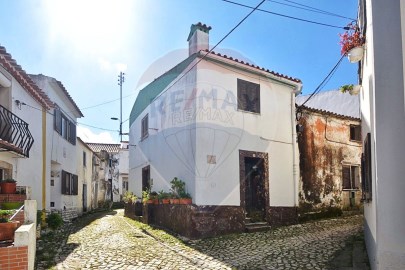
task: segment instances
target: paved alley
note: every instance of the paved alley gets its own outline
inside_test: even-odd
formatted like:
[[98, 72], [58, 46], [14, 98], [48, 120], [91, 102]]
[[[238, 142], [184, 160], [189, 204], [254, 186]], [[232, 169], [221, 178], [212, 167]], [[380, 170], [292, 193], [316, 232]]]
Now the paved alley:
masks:
[[92, 214], [80, 219], [72, 224], [63, 226], [65, 230], [42, 237], [37, 246], [37, 269], [250, 269], [340, 269], [332, 266], [331, 262], [347, 243], [348, 239], [361, 233], [362, 216], [355, 216], [324, 220], [280, 228], [267, 232], [233, 235], [201, 240], [190, 241], [185, 243], [168, 234], [124, 217], [122, 209], [110, 212]]

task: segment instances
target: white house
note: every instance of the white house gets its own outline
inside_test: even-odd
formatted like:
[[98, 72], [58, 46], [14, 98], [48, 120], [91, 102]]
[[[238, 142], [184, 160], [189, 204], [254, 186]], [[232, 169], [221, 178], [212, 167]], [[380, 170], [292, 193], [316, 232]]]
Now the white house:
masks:
[[[252, 218], [264, 220], [272, 224], [295, 222], [298, 199], [298, 181], [299, 173], [295, 126], [295, 95], [300, 92], [302, 86], [300, 80], [271, 71], [219, 53], [208, 53], [210, 27], [202, 23], [192, 24], [188, 39], [189, 45], [189, 57], [156, 79], [139, 92], [130, 116], [130, 136], [129, 189], [139, 196], [142, 190], [152, 187], [152, 191], [169, 190], [171, 180], [175, 177], [183, 179], [196, 207], [193, 211], [197, 213], [207, 206], [211, 206], [224, 215], [220, 222], [217, 217], [204, 218], [204, 222], [193, 223], [199, 233], [217, 230], [232, 231], [232, 227], [243, 230], [245, 215]], [[239, 224], [231, 227], [232, 220]]]
[[78, 137], [77, 138], [77, 160], [78, 182], [78, 194], [77, 198], [78, 202], [78, 206], [81, 212], [85, 212], [92, 209], [92, 189], [93, 167], [93, 152], [87, 144]]
[[118, 181], [119, 189], [119, 193], [121, 196], [125, 194], [126, 191], [128, 191], [128, 187], [129, 163], [129, 143], [125, 141], [123, 141], [119, 150], [118, 157], [118, 167], [119, 177]]
[[76, 135], [76, 127], [77, 119], [84, 116], [74, 101], [61, 82], [51, 77], [40, 74], [41, 75], [30, 75], [35, 82], [49, 97], [54, 104], [54, 109], [47, 114], [46, 125], [47, 150], [46, 163], [47, 173], [46, 192], [47, 198], [46, 200], [47, 204], [46, 209], [62, 211], [63, 218], [67, 220], [77, 216], [81, 211], [82, 205], [78, 199], [79, 193], [77, 162]]
[[405, 135], [405, 1], [390, 1], [360, 0], [359, 5], [359, 26], [362, 32], [366, 37], [364, 58], [360, 63], [359, 79], [362, 86], [360, 94], [362, 125], [364, 184], [364, 213], [365, 221], [364, 225], [366, 244], [372, 270], [381, 269], [405, 269], [405, 198], [404, 194], [405, 190], [405, 144], [403, 140]]
[[32, 80], [29, 76], [16, 62], [4, 47], [0, 46], [0, 179], [12, 178], [17, 180], [17, 185], [21, 186], [30, 187], [32, 192], [31, 199], [37, 200], [39, 209], [43, 209], [42, 187], [41, 183], [45, 182], [49, 174], [43, 166], [45, 162], [44, 158], [46, 155], [43, 142], [46, 142], [46, 135], [43, 124], [47, 118], [46, 113], [54, 105], [49, 98]]
[[107, 202], [119, 202], [121, 199], [119, 177], [119, 160], [120, 144], [91, 143], [86, 143], [94, 153], [93, 158], [93, 167], [94, 165], [93, 173], [92, 188], [93, 204], [95, 208]]

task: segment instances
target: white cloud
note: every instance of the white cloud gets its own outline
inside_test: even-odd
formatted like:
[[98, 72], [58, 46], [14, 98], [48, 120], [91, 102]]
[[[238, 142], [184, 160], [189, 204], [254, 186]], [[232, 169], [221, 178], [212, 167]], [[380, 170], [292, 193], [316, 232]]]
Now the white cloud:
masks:
[[104, 131], [97, 134], [92, 132], [91, 130], [85, 127], [79, 126], [78, 127], [77, 132], [77, 136], [81, 138], [84, 142], [93, 143], [118, 143], [112, 136], [110, 132]]

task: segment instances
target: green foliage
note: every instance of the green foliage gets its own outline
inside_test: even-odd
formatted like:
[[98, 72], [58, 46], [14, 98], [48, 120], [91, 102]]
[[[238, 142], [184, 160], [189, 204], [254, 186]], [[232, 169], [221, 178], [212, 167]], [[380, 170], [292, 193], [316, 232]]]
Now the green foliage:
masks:
[[349, 90], [353, 90], [353, 86], [355, 85], [351, 84], [347, 84], [349, 85], [344, 85], [340, 87], [340, 92], [345, 93], [351, 91]]
[[186, 193], [185, 186], [185, 182], [180, 179], [179, 179], [176, 177], [174, 177], [172, 181], [171, 179], [171, 190], [173, 194], [177, 197], [179, 197], [181, 193]]
[[123, 201], [126, 203], [135, 203], [138, 198], [137, 197], [133, 192], [126, 191], [123, 197]]
[[22, 202], [4, 202], [1, 204], [1, 208], [5, 210], [19, 209], [23, 204]]
[[167, 199], [171, 198], [171, 196], [172, 194], [168, 192], [166, 192], [162, 190], [160, 191], [159, 191], [158, 195], [158, 199], [162, 200], [163, 199]]
[[186, 192], [182, 192], [179, 194], [180, 198], [191, 199], [192, 198], [190, 194]]
[[145, 202], [149, 200], [150, 196], [150, 192], [147, 188], [146, 190], [142, 191], [142, 201]]
[[9, 221], [9, 215], [10, 217], [13, 213], [13, 211], [12, 210], [0, 210], [0, 223], [5, 223]]
[[48, 225], [51, 229], [56, 229], [60, 227], [63, 223], [63, 219], [62, 219], [61, 215], [55, 212], [50, 214], [49, 214], [46, 219], [46, 221]]
[[9, 179], [0, 180], [0, 182], [7, 183], [16, 183], [17, 181], [11, 178], [7, 178]]

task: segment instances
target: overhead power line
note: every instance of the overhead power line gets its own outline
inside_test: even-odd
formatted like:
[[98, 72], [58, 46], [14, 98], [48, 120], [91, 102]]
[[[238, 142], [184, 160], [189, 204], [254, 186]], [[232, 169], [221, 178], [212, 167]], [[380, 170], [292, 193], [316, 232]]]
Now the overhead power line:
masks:
[[76, 123], [79, 125], [85, 126], [101, 130], [115, 132], [120, 132], [117, 130], [115, 130], [103, 128], [90, 125], [78, 122]]
[[238, 24], [234, 27], [218, 42], [207, 52], [193, 65], [185, 72], [172, 84], [158, 95], [154, 99], [154, 100], [166, 92], [176, 84], [196, 66], [209, 54], [220, 44], [237, 28], [255, 11], [260, 9], [257, 9], [267, 0], [262, 0], [256, 7], [252, 7], [252, 11], [247, 14]]
[[339, 60], [328, 74], [322, 81], [310, 96], [299, 106], [297, 107], [299, 108], [303, 107], [307, 102], [322, 90], [322, 89], [335, 73], [338, 67], [341, 63], [345, 56], [343, 54]]
[[288, 0], [282, 0], [282, 1], [290, 3], [292, 3], [293, 4], [288, 4], [279, 2], [274, 0], [268, 0], [266, 1], [277, 3], [283, 5], [301, 9], [317, 13], [331, 16], [336, 17], [342, 18], [354, 21], [355, 19], [348, 17], [344, 16], [334, 13], [324, 10], [307, 5], [306, 5], [296, 2]]
[[[305, 22], [315, 24], [324, 26], [329, 27], [342, 29], [346, 29], [346, 26], [339, 26], [323, 23], [305, 19], [292, 16], [274, 12], [262, 9], [259, 9], [257, 8], [258, 11], [261, 11], [270, 14], [282, 17], [291, 19]], [[221, 1], [236, 5], [241, 6], [247, 8], [254, 9], [254, 7], [242, 4], [228, 0], [221, 0]]]

